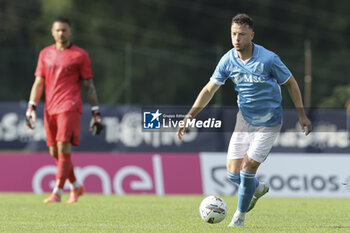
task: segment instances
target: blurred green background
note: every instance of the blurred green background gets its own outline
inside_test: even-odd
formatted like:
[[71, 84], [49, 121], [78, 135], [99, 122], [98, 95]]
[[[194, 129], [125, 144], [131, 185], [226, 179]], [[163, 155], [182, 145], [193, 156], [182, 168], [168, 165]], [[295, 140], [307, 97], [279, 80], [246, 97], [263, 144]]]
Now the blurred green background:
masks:
[[[38, 54], [41, 49], [53, 43], [50, 31], [52, 21], [59, 16], [67, 17], [71, 20], [73, 29], [73, 43], [87, 50], [91, 57], [96, 85], [100, 102], [106, 104], [159, 105], [191, 105], [199, 91], [208, 81], [222, 55], [232, 47], [230, 40], [230, 27], [232, 16], [241, 12], [249, 14], [255, 21], [255, 42], [277, 53], [295, 76], [303, 94], [305, 71], [304, 44], [308, 39], [311, 43], [312, 59], [312, 76], [311, 107], [344, 107], [345, 101], [350, 98], [350, 15], [350, 1], [342, 0], [335, 1], [321, 0], [316, 1], [298, 0], [247, 0], [243, 1], [225, 0], [216, 1], [202, 0], [98, 0], [0, 0], [0, 70], [1, 74], [0, 101], [18, 101], [27, 100], [33, 80]], [[236, 96], [232, 82], [228, 81], [215, 96], [212, 103], [220, 106], [227, 105], [235, 105]], [[293, 106], [285, 88], [282, 88], [285, 106]]]

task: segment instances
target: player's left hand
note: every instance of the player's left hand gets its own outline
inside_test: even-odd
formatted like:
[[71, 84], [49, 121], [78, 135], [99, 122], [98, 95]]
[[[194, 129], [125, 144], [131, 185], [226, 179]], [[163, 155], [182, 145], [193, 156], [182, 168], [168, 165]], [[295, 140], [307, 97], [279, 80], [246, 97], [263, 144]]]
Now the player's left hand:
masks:
[[104, 127], [103, 128], [102, 120], [100, 116], [100, 113], [97, 108], [97, 110], [92, 110], [92, 118], [90, 122], [90, 126], [89, 131], [90, 131], [92, 135], [97, 135], [101, 133], [102, 132]]
[[299, 121], [302, 131], [305, 135], [306, 137], [312, 130], [312, 125], [310, 120], [305, 116], [306, 117], [299, 118]]

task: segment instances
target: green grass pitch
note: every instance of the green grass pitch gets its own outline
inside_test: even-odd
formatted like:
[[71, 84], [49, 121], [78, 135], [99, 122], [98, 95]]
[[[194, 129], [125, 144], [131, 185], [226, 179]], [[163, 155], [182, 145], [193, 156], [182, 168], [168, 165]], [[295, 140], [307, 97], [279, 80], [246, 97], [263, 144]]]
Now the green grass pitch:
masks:
[[319, 233], [324, 232], [350, 232], [350, 199], [336, 198], [332, 199], [322, 198], [277, 198], [267, 197], [260, 199], [254, 210], [247, 214], [244, 228], [234, 229], [227, 227], [235, 210], [237, 198], [233, 196], [223, 196], [228, 206], [228, 214], [222, 223], [214, 224], [209, 224], [202, 221], [199, 215], [198, 207], [204, 196], [194, 195], [168, 195], [164, 196], [146, 195], [132, 195], [118, 196], [114, 195], [108, 196], [96, 194], [88, 194], [80, 198], [79, 202], [74, 204], [65, 204], [68, 196], [65, 192], [62, 203], [56, 204], [42, 204], [42, 200], [49, 194], [38, 195], [29, 193], [0, 193], [0, 232], [7, 232], [11, 233], [22, 232], [72, 232], [76, 233], [81, 232], [119, 232], [123, 233], [146, 232], [154, 233], [161, 232], [177, 232], [181, 233], [202, 232], [311, 232]]

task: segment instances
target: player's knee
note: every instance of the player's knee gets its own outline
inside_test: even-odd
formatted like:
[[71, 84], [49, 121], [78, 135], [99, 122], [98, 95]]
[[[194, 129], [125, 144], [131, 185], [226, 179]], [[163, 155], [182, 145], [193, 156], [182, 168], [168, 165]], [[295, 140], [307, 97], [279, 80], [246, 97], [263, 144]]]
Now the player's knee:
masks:
[[260, 163], [247, 156], [246, 156], [243, 162], [242, 167], [243, 170], [252, 172], [256, 172], [258, 168], [260, 165]]
[[239, 173], [241, 168], [242, 160], [244, 159], [228, 159], [226, 162], [226, 169], [231, 172], [234, 173]]
[[62, 153], [66, 154], [71, 153], [71, 144], [72, 143], [68, 142], [59, 141], [58, 143], [57, 141], [58, 154], [64, 154]]

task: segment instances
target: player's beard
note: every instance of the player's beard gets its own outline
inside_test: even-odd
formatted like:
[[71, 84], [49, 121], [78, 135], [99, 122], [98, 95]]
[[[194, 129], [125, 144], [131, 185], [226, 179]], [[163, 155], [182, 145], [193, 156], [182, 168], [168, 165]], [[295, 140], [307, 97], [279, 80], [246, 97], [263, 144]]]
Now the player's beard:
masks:
[[60, 43], [64, 44], [68, 42], [68, 39], [65, 37], [61, 37], [63, 38], [59, 38]]
[[249, 45], [249, 43], [243, 46], [240, 46], [240, 48], [235, 48], [238, 52], [243, 53], [247, 51], [248, 51], [250, 43]]
[[59, 38], [56, 42], [57, 42], [62, 45], [64, 46], [68, 46], [70, 42], [68, 38], [64, 37], [63, 38]]

